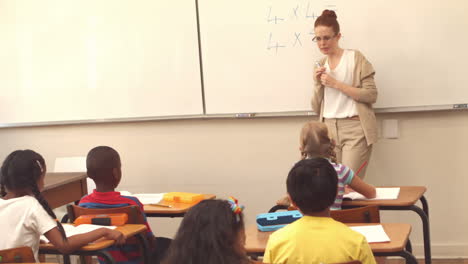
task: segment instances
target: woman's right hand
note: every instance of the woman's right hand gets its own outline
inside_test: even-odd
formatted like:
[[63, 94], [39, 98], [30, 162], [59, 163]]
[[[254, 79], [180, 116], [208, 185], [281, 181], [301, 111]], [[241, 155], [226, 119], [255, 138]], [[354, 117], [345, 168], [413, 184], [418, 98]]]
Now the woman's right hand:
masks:
[[314, 79], [316, 82], [321, 80], [320, 79], [321, 75], [326, 71], [326, 68], [324, 67], [316, 67], [314, 70]]
[[111, 240], [115, 240], [117, 245], [119, 245], [124, 244], [126, 239], [124, 235], [120, 231], [108, 229], [105, 230], [107, 230], [104, 236], [107, 239]]

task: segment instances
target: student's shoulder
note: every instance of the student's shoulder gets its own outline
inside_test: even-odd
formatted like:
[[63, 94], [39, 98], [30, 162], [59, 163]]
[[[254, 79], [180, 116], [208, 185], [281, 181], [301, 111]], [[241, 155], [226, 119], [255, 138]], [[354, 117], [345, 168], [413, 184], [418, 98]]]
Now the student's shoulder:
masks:
[[347, 166], [343, 164], [337, 163], [332, 163], [332, 165], [335, 169], [338, 174], [339, 177], [341, 175], [339, 174], [344, 174], [352, 170]]
[[121, 195], [120, 198], [123, 199], [129, 200], [137, 204], [141, 204], [140, 200], [134, 196], [128, 195]]
[[298, 220], [281, 228], [277, 230], [270, 235], [270, 240], [271, 238], [272, 242], [276, 241], [276, 242], [284, 240], [289, 240], [291, 236], [292, 237], [296, 237], [295, 236], [300, 225], [300, 220]]
[[32, 196], [27, 195], [19, 198], [15, 198], [17, 199], [14, 203], [18, 206], [24, 206], [29, 208], [34, 209], [37, 207], [42, 207], [39, 202], [36, 198]]
[[139, 205], [137, 206], [142, 206], [142, 204], [137, 197], [133, 196], [126, 195], [122, 195], [119, 197], [123, 200], [124, 200], [128, 201], [130, 204]]
[[36, 198], [32, 196], [22, 196], [24, 197], [17, 198], [13, 201], [12, 201], [16, 212], [22, 211], [25, 214], [33, 214], [39, 210], [44, 210], [42, 206]]

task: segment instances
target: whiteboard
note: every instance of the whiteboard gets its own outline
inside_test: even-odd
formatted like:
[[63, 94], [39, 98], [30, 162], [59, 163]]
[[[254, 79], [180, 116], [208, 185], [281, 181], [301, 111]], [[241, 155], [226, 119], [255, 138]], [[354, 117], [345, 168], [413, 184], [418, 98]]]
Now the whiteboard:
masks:
[[195, 2], [190, 0], [137, 0], [0, 0], [0, 123], [47, 122], [70, 120], [86, 120], [162, 116], [194, 115], [203, 113]]
[[432, 0], [428, 1], [416, 0], [321, 0], [317, 1], [307, 0], [239, 0], [235, 1], [221, 0], [200, 0], [199, 4], [206, 112], [212, 114], [253, 112], [311, 111], [310, 101], [313, 87], [312, 71], [314, 62], [322, 57], [312, 39], [314, 21], [324, 8], [337, 11], [343, 37], [340, 42], [340, 47], [361, 50], [374, 67], [379, 95], [375, 108], [390, 108], [450, 104], [468, 102], [468, 76], [465, 64], [468, 58], [468, 16], [464, 13], [468, 8], [468, 0]]

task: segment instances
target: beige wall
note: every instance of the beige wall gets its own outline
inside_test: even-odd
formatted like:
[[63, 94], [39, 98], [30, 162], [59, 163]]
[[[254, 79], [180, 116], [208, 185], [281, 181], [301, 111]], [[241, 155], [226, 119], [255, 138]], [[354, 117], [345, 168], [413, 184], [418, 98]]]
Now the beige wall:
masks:
[[[304, 117], [290, 118], [271, 118], [244, 120], [223, 119], [211, 120], [190, 120], [126, 123], [0, 129], [1, 159], [15, 149], [29, 148], [40, 152], [46, 159], [47, 164], [52, 168], [56, 157], [84, 156], [89, 149], [97, 145], [109, 145], [117, 149], [122, 157], [124, 177], [120, 188], [134, 192], [151, 192], [184, 191], [213, 193], [221, 197], [234, 194], [246, 206], [247, 224], [253, 225], [256, 214], [266, 212], [285, 191], [284, 181], [289, 169], [298, 158], [298, 137], [300, 126], [310, 118]], [[447, 257], [468, 256], [468, 230], [466, 226], [468, 218], [463, 191], [467, 185], [465, 166], [468, 162], [468, 157], [463, 152], [468, 149], [468, 120], [466, 112], [440, 112], [380, 114], [379, 119], [399, 119], [400, 137], [396, 139], [382, 139], [375, 147], [367, 178], [369, 182], [378, 185], [427, 185], [428, 191], [427, 196], [430, 208], [433, 255]], [[412, 241], [417, 255], [421, 255], [421, 225], [415, 213], [403, 212], [384, 212], [382, 220], [386, 222], [408, 222], [413, 224]], [[174, 233], [181, 219], [151, 219], [152, 226], [156, 234], [170, 236]]]

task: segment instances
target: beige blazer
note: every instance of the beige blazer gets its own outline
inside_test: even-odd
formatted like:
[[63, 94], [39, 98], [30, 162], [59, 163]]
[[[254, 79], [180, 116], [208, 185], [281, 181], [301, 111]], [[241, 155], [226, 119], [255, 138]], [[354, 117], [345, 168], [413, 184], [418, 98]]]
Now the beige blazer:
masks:
[[[359, 97], [356, 101], [357, 110], [365, 136], [368, 145], [370, 145], [377, 142], [377, 124], [375, 115], [372, 106], [372, 104], [376, 102], [377, 98], [377, 91], [374, 79], [375, 72], [371, 64], [360, 51], [355, 50], [355, 66], [353, 84], [352, 86], [360, 89]], [[319, 114], [319, 120], [323, 122], [323, 110], [324, 86], [318, 81], [316, 81], [312, 100], [312, 108], [314, 112]], [[326, 58], [326, 56], [320, 60], [320, 64], [324, 65]]]

